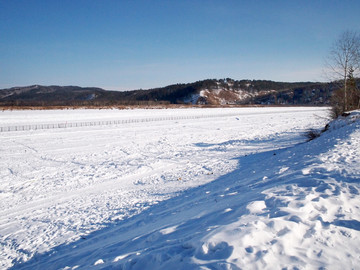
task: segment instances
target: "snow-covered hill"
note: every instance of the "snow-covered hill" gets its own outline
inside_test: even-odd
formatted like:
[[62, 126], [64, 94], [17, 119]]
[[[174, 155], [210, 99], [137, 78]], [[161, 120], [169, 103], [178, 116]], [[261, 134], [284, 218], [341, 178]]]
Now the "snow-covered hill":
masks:
[[203, 104], [220, 105], [247, 104], [250, 100], [259, 97], [268, 96], [272, 94], [276, 94], [276, 90], [259, 91], [255, 91], [251, 92], [246, 90], [238, 89], [234, 89], [230, 87], [224, 88], [220, 87], [216, 89], [204, 89], [199, 92], [199, 94], [193, 94], [190, 98], [184, 99], [185, 103], [191, 102], [193, 104], [198, 104], [205, 105]]
[[323, 127], [326, 110], [317, 108], [259, 108], [255, 109], [237, 109], [238, 116], [229, 116], [221, 109], [216, 109], [218, 117], [195, 120], [167, 121], [154, 123], [148, 126], [137, 124], [107, 127], [91, 127], [48, 131], [16, 132], [0, 134], [2, 142], [1, 171], [1, 220], [0, 227], [3, 268], [15, 264], [14, 269], [270, 269], [356, 269], [360, 262], [360, 205], [359, 194], [360, 158], [358, 154], [360, 147], [360, 112], [354, 112], [348, 117], [331, 123], [327, 131], [314, 141], [304, 142], [303, 132], [310, 127]]

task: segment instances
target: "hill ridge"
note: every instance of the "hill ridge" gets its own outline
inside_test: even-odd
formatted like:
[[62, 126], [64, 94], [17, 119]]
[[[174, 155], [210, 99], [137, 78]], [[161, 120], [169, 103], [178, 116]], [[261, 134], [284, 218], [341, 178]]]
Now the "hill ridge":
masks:
[[20, 87], [14, 87], [0, 90], [0, 105], [11, 106], [24, 106], [79, 105], [97, 105], [101, 106], [114, 105], [146, 105], [169, 104], [214, 105], [250, 105], [254, 104], [271, 105], [328, 105], [332, 92], [337, 86], [333, 83], [309, 82], [277, 82], [269, 80], [234, 80], [230, 78], [224, 79], [210, 79], [202, 80], [190, 83], [181, 83], [173, 84], [163, 87], [153, 88], [145, 90], [118, 91], [108, 90], [96, 87], [63, 86], [51, 85], [52, 86], [35, 85]]

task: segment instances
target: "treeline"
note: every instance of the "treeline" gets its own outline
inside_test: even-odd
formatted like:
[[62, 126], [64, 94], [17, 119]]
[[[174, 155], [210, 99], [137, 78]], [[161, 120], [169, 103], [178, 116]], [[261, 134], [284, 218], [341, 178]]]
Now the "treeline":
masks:
[[[264, 91], [264, 94], [256, 95], [237, 103], [238, 105], [255, 104], [266, 104], [321, 105], [328, 104], [333, 91], [337, 88], [335, 83], [324, 83], [302, 82], [295, 83], [277, 82], [265, 80], [241, 80], [237, 81], [229, 78], [219, 80], [213, 79], [204, 80], [185, 84], [177, 84], [146, 90], [120, 91], [109, 91], [98, 88], [85, 88], [73, 86], [40, 86], [38, 85], [0, 90], [0, 106], [110, 106], [121, 106], [134, 105], [147, 106], [177, 104], [185, 104], [191, 96], [199, 94], [201, 90], [208, 89], [208, 90], [225, 89], [235, 91], [240, 90], [252, 93]], [[201, 104], [210, 104], [205, 98]]]
[[[296, 104], [303, 102], [308, 102], [310, 98], [302, 98], [300, 102], [296, 102], [294, 99], [298, 98], [302, 93], [301, 88], [306, 92], [308, 87], [315, 86], [320, 92], [324, 92], [323, 99], [326, 100], [330, 97], [329, 91], [325, 90], [327, 86], [323, 84], [317, 84], [310, 82], [289, 83], [269, 81], [267, 80], [243, 80], [237, 81], [229, 78], [217, 80], [215, 79], [211, 79], [185, 84], [176, 84], [160, 88], [156, 88], [147, 90], [140, 90], [127, 92], [123, 92], [117, 95], [119, 99], [129, 103], [135, 103], [139, 101], [169, 102], [171, 104], [184, 104], [187, 99], [193, 95], [198, 94], [202, 90], [206, 89], [213, 90], [220, 89], [235, 90], [233, 91], [242, 90], [250, 92], [256, 92], [274, 90], [278, 92], [276, 95], [269, 95], [261, 99], [254, 98], [245, 101], [241, 104], [257, 104], [266, 103], [266, 99], [270, 98], [270, 104], [278, 104], [277, 100], [284, 102], [289, 102], [292, 104]], [[295, 95], [287, 94], [289, 93], [284, 94], [285, 91], [293, 90], [297, 89]]]
[[279, 90], [274, 93], [270, 93], [265, 95], [259, 96], [249, 101], [250, 103], [257, 104], [273, 104], [278, 105], [282, 104], [297, 105], [329, 105], [333, 91], [337, 88], [336, 84], [332, 83], [320, 83], [314, 84], [312, 84], [303, 86], [299, 86], [283, 90]]

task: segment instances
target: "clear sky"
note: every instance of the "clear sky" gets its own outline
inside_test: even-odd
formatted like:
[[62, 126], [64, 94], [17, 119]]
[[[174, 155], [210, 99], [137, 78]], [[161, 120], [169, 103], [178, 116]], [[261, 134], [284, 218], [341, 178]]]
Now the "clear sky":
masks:
[[120, 90], [145, 89], [177, 83], [185, 83], [205, 79], [221, 78], [246, 79], [266, 79], [278, 81], [325, 81], [322, 71], [325, 58], [333, 41], [345, 30], [360, 31], [360, 1], [309, 0], [294, 1], [290, 0], [279, 1], [273, 0], [262, 1], [252, 0], [128, 0], [0, 0], [0, 88], [37, 84], [48, 85], [64, 85], [95, 86], [107, 89]]

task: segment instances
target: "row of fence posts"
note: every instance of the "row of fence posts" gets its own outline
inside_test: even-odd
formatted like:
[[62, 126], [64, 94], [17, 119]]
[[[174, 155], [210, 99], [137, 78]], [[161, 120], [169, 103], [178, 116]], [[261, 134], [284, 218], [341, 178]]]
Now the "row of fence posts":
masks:
[[219, 117], [234, 116], [239, 114], [234, 114], [209, 115], [177, 116], [173, 116], [150, 118], [139, 118], [129, 119], [115, 120], [101, 121], [79, 122], [53, 123], [51, 124], [36, 124], [13, 126], [0, 126], [0, 132], [21, 131], [45, 129], [71, 128], [79, 127], [94, 126], [113, 125], [134, 123], [149, 122], [153, 122], [175, 120], [200, 119], [205, 118], [212, 118]]

